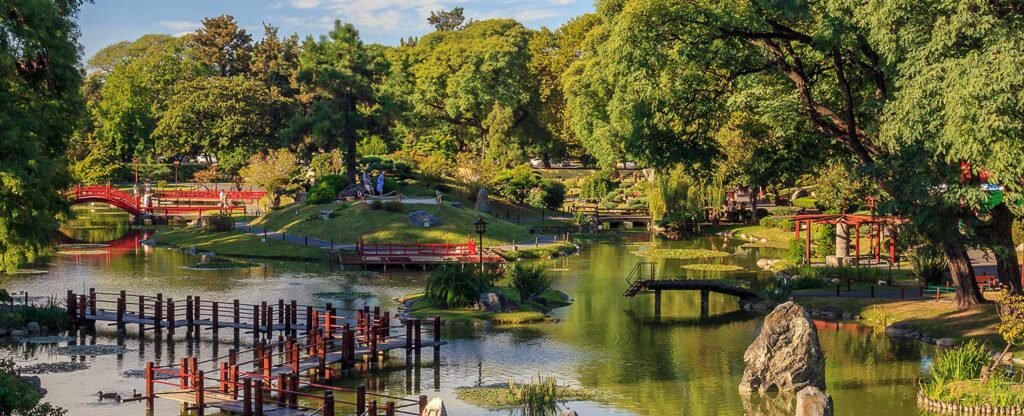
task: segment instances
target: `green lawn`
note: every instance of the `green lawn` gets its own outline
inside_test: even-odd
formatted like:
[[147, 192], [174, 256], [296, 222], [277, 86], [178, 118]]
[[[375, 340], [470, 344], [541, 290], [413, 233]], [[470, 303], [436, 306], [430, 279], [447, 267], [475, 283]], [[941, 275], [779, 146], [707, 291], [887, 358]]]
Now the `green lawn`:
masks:
[[269, 239], [263, 243], [261, 236], [253, 234], [237, 232], [210, 232], [192, 229], [159, 230], [153, 237], [158, 243], [183, 247], [194, 247], [199, 250], [208, 251], [223, 255], [246, 257], [255, 257], [285, 259], [316, 260], [327, 260], [327, 252], [322, 249], [289, 243], [274, 239]]
[[[253, 222], [254, 226], [291, 234], [347, 243], [356, 242], [361, 236], [367, 243], [402, 242], [443, 243], [464, 243], [471, 237], [476, 240], [474, 223], [480, 215], [471, 209], [457, 208], [450, 205], [404, 205], [401, 212], [391, 212], [384, 210], [375, 210], [363, 203], [332, 203], [320, 205], [297, 204], [277, 210]], [[485, 214], [484, 218], [488, 223], [484, 239], [485, 245], [507, 244], [513, 241], [523, 242], [532, 239], [526, 227], [510, 223]], [[428, 228], [413, 226], [408, 222], [408, 213], [414, 210], [422, 210], [438, 217], [442, 225]], [[329, 220], [319, 218], [319, 211], [335, 210], [335, 217]]]

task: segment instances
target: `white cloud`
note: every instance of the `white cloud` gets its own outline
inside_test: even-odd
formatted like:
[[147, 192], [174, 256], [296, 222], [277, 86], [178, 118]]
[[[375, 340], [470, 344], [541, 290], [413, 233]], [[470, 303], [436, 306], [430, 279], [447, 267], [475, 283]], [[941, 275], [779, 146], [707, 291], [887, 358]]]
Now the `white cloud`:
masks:
[[159, 24], [161, 26], [168, 29], [181, 32], [188, 32], [193, 31], [199, 28], [200, 24], [197, 22], [187, 21], [160, 21]]
[[291, 3], [292, 7], [299, 9], [311, 9], [320, 6], [321, 2], [320, 0], [292, 0]]
[[576, 0], [551, 0], [552, 5], [556, 5], [560, 6], [574, 4]]

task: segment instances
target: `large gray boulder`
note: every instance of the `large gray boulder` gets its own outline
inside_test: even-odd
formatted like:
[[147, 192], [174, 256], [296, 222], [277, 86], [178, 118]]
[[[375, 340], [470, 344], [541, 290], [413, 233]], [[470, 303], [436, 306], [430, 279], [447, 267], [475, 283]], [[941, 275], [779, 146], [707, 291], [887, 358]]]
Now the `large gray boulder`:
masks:
[[797, 394], [796, 409], [795, 416], [834, 416], [833, 402], [831, 397], [816, 387], [811, 386], [800, 390]]
[[481, 188], [478, 192], [476, 200], [474, 205], [474, 209], [479, 212], [486, 213], [491, 213], [491, 207], [487, 190], [485, 188]]
[[37, 322], [33, 321], [27, 323], [25, 328], [29, 334], [36, 334], [40, 332], [40, 326]]
[[810, 386], [825, 389], [825, 357], [819, 342], [816, 329], [810, 316], [801, 306], [790, 301], [777, 306], [765, 319], [761, 332], [744, 354], [745, 370], [739, 388], [741, 392], [757, 392], [761, 393], [776, 391], [793, 393]]
[[421, 210], [416, 210], [409, 213], [408, 216], [410, 224], [417, 227], [434, 227], [440, 225], [441, 221], [436, 216]]

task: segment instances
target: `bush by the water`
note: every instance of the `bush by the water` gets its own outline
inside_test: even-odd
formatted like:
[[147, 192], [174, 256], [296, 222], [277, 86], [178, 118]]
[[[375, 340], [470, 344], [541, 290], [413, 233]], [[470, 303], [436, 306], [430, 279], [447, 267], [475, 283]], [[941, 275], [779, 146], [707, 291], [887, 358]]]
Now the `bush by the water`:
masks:
[[518, 203], [525, 203], [538, 208], [559, 209], [564, 201], [566, 191], [564, 185], [559, 182], [543, 179], [542, 175], [528, 165], [524, 164], [501, 172], [494, 179], [494, 189], [497, 194]]
[[547, 277], [543, 266], [525, 266], [519, 263], [515, 263], [512, 267], [508, 268], [506, 272], [509, 279], [512, 285], [519, 293], [521, 302], [526, 302], [540, 295], [550, 288], [551, 284], [551, 279]]
[[980, 377], [982, 370], [989, 361], [990, 355], [985, 344], [970, 340], [958, 348], [945, 349], [937, 352], [932, 362], [929, 372], [929, 379], [922, 383], [922, 388], [929, 397], [940, 400], [949, 400], [947, 388], [951, 383], [974, 380]]
[[446, 266], [438, 269], [429, 276], [425, 291], [425, 298], [436, 306], [454, 308], [470, 306], [479, 299], [479, 294], [489, 285], [475, 271]]
[[590, 202], [594, 202], [602, 200], [609, 191], [614, 187], [614, 183], [611, 171], [603, 170], [599, 172], [582, 179], [579, 184], [579, 195], [581, 199]]
[[337, 195], [349, 185], [348, 179], [342, 175], [324, 175], [318, 179], [315, 186], [311, 189], [307, 198], [307, 202], [311, 204], [321, 204], [334, 201]]
[[5, 415], [44, 416], [59, 416], [66, 415], [67, 411], [59, 407], [53, 406], [47, 403], [40, 403], [43, 396], [36, 387], [20, 377], [16, 369], [14, 361], [6, 358], [0, 358], [0, 414]]
[[231, 215], [224, 213], [219, 213], [207, 217], [206, 224], [206, 229], [209, 231], [220, 232], [224, 232], [232, 230], [234, 226], [234, 219]]

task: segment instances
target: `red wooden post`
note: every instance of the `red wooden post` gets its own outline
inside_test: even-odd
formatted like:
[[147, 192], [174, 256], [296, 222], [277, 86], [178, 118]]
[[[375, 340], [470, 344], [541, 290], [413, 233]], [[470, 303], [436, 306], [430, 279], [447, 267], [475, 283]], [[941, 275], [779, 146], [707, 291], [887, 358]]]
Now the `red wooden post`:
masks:
[[277, 402], [278, 406], [284, 406], [287, 402], [286, 398], [287, 394], [286, 391], [287, 391], [286, 387], [287, 382], [284, 374], [278, 374], [277, 379]]
[[367, 412], [369, 416], [378, 416], [377, 409], [377, 402], [376, 400], [372, 400], [369, 404]]
[[89, 288], [89, 309], [91, 314], [96, 316], [97, 310], [97, 297], [95, 288]]
[[426, 408], [427, 404], [427, 396], [423, 395], [419, 395], [419, 413], [421, 416], [424, 412]]
[[66, 299], [67, 312], [69, 320], [76, 323], [77, 319], [76, 298], [74, 292], [71, 290], [67, 290]]
[[260, 379], [256, 379], [254, 382], [255, 397], [254, 400], [254, 411], [256, 416], [263, 416], [263, 392], [264, 394], [263, 381]]
[[387, 401], [385, 412], [386, 416], [395, 416], [395, 402], [391, 401], [389, 401], [388, 403]]
[[195, 385], [196, 403], [197, 413], [199, 416], [203, 416], [205, 407], [204, 392], [204, 372], [200, 370], [196, 372]]
[[421, 346], [421, 320], [418, 318], [414, 318], [414, 346], [417, 353], [419, 353]]
[[218, 332], [219, 324], [219, 303], [215, 301], [212, 304], [212, 328], [215, 333]]
[[194, 316], [193, 314], [195, 310], [193, 306], [193, 298], [190, 294], [186, 299], [186, 324], [188, 329], [192, 329], [194, 321]]
[[179, 376], [179, 389], [187, 389], [189, 386], [189, 375], [188, 371], [189, 365], [187, 358], [183, 357], [180, 359]]
[[219, 389], [220, 393], [229, 393], [230, 377], [228, 363], [226, 362], [221, 362], [220, 364], [218, 381]]
[[326, 338], [331, 339], [333, 338], [333, 327], [332, 329], [333, 321], [333, 315], [332, 311], [328, 308], [325, 312], [324, 325], [324, 331]]
[[231, 365], [229, 369], [230, 375], [229, 377], [230, 385], [231, 396], [233, 400], [238, 400], [238, 381], [239, 373], [237, 365]]
[[812, 227], [812, 223], [809, 219], [807, 222], [807, 229], [805, 247], [805, 264], [811, 264], [811, 241]]

